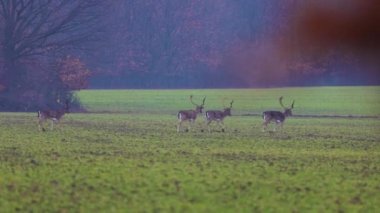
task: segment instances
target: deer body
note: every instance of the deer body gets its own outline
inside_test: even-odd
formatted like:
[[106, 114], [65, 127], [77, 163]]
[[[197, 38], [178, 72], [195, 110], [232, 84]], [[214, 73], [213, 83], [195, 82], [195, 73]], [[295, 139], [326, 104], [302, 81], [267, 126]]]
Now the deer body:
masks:
[[191, 121], [196, 120], [197, 116], [198, 113], [202, 113], [202, 110], [198, 109], [194, 110], [182, 110], [178, 112], [178, 119], [184, 121]]
[[39, 130], [45, 131], [45, 130], [42, 125], [47, 120], [51, 120], [51, 130], [53, 130], [54, 124], [55, 123], [57, 124], [64, 115], [65, 114], [69, 112], [69, 106], [67, 101], [65, 104], [65, 108], [56, 110], [50, 110], [52, 109], [46, 110], [42, 110], [38, 111], [38, 122]]
[[224, 127], [225, 129], [224, 122], [224, 118], [228, 116], [231, 116], [231, 112], [233, 101], [230, 103], [230, 107], [226, 107], [223, 111], [219, 110], [212, 110], [206, 111], [206, 112], [205, 116], [208, 129], [209, 132], [211, 132], [210, 125], [212, 121], [216, 121], [218, 125], [220, 125], [222, 129], [222, 132], [224, 132]]
[[[292, 116], [292, 110], [294, 107], [294, 100], [290, 108], [285, 107], [282, 102], [283, 97], [280, 97], [279, 99], [280, 105], [284, 108], [284, 112], [278, 111], [267, 111], [263, 112], [263, 130], [264, 132], [267, 127], [267, 126], [270, 122], [274, 122], [277, 124], [275, 125], [280, 125], [282, 130], [282, 128], [286, 118], [290, 116]], [[274, 127], [274, 131], [276, 130]]]
[[200, 105], [195, 104], [192, 100], [192, 96], [190, 96], [190, 100], [192, 104], [196, 106], [195, 110], [180, 110], [177, 115], [178, 120], [177, 131], [178, 132], [180, 131], [182, 123], [186, 121], [189, 121], [190, 123], [189, 130], [191, 127], [191, 125], [193, 125], [197, 117], [197, 115], [202, 113], [204, 106], [206, 97], [205, 99], [204, 97], [202, 104]]

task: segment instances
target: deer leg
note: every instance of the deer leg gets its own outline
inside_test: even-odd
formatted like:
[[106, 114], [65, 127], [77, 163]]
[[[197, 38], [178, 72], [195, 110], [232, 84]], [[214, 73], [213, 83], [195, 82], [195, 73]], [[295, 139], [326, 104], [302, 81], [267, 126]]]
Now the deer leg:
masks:
[[56, 120], [55, 123], [57, 129], [61, 131], [62, 129], [61, 130], [61, 125], [60, 120]]
[[188, 132], [189, 131], [191, 131], [191, 127], [193, 126], [195, 120], [193, 119], [189, 120]]
[[211, 133], [211, 129], [210, 126], [211, 120], [208, 120], [207, 122], [208, 132]]
[[180, 132], [180, 130], [182, 122], [180, 119], [177, 125], [177, 132]]
[[280, 121], [276, 121], [274, 127], [273, 131], [276, 131], [278, 126], [282, 123]]
[[283, 128], [283, 122], [280, 122], [279, 126], [280, 124], [280, 129], [282, 132]]
[[55, 125], [58, 121], [58, 120], [54, 118], [55, 119], [51, 119], [51, 130], [55, 129], [54, 128], [54, 123]]
[[220, 126], [220, 121], [218, 120], [216, 120], [216, 124], [219, 128]]
[[54, 126], [54, 120], [51, 120], [51, 125], [50, 130], [53, 130]]
[[263, 122], [263, 127], [262, 131], [265, 132], [267, 128], [268, 122], [266, 121]]
[[45, 131], [45, 130], [42, 125], [43, 124], [43, 120], [41, 119], [38, 120], [38, 125], [39, 131]]
[[199, 128], [201, 132], [204, 132], [203, 127], [203, 122], [198, 122], [198, 125], [195, 126], [199, 126], [198, 130]]
[[222, 130], [222, 132], [225, 132], [225, 126], [223, 120], [220, 120], [219, 125], [221, 126]]
[[43, 130], [42, 129], [40, 119], [38, 119], [38, 123], [37, 121], [39, 131]]

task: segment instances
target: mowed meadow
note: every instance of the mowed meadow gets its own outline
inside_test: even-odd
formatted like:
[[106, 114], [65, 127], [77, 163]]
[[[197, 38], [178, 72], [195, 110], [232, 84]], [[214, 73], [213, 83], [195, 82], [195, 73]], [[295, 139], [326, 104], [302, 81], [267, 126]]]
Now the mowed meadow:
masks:
[[[57, 129], [38, 132], [37, 113], [0, 113], [0, 212], [223, 212], [377, 212], [380, 208], [380, 87], [315, 87], [303, 88], [205, 90], [85, 90], [77, 93], [87, 112], [66, 114]], [[226, 131], [222, 133], [216, 124], [212, 125], [212, 132], [208, 134], [203, 117], [199, 118], [189, 132], [176, 132], [177, 110], [194, 108], [188, 99], [191, 93], [198, 104], [206, 95], [205, 109], [223, 109], [223, 100], [227, 103], [234, 99], [232, 116], [225, 119]], [[284, 96], [284, 104], [288, 105], [295, 99], [294, 116], [286, 120], [283, 131], [262, 132], [261, 112], [265, 110], [281, 110], [278, 100], [278, 96]]]

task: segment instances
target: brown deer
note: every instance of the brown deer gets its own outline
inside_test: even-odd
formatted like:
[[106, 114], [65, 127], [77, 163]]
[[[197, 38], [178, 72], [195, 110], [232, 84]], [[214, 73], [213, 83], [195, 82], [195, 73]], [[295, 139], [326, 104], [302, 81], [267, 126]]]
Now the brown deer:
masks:
[[206, 116], [206, 121], [209, 133], [211, 132], [210, 125], [212, 121], [216, 121], [218, 125], [220, 125], [222, 129], [222, 132], [224, 132], [225, 127], [224, 122], [224, 118], [228, 116], [231, 116], [231, 112], [232, 106], [234, 101], [232, 100], [229, 107], [225, 107], [223, 111], [217, 110], [212, 110], [206, 111], [205, 118]]
[[66, 101], [65, 104], [64, 108], [63, 108], [56, 110], [49, 109], [47, 110], [39, 110], [38, 113], [38, 122], [39, 130], [45, 131], [45, 129], [43, 127], [43, 123], [47, 120], [51, 120], [51, 130], [53, 130], [54, 124], [54, 123], [58, 124], [60, 120], [64, 115], [65, 113], [69, 113], [69, 101]]
[[[294, 107], [294, 103], [295, 103], [294, 99], [293, 101], [290, 108], [284, 106], [282, 102], [283, 98], [282, 95], [279, 99], [280, 105], [284, 108], [284, 112], [276, 111], [267, 111], [263, 112], [263, 121], [264, 119], [263, 126], [263, 131], [265, 131], [267, 127], [267, 126], [270, 122], [274, 121], [276, 125], [281, 125], [280, 126], [282, 130], [283, 127], [283, 124], [286, 118], [290, 116], [292, 116], [292, 110]], [[276, 126], [274, 127], [274, 131], [276, 131]]]
[[191, 127], [194, 123], [197, 117], [197, 114], [199, 114], [203, 113], [204, 104], [205, 104], [206, 97], [205, 96], [201, 104], [199, 105], [193, 102], [192, 98], [193, 98], [192, 94], [190, 97], [190, 102], [197, 107], [195, 107], [195, 110], [183, 110], [179, 111], [177, 116], [178, 118], [177, 132], [179, 132], [182, 124], [185, 121], [189, 121], [190, 123], [188, 130], [190, 130]]

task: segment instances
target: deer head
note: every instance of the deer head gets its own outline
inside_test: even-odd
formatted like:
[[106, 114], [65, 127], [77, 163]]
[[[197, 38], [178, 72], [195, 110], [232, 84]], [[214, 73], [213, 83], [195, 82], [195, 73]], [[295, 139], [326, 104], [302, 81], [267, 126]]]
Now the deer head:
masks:
[[224, 110], [224, 114], [227, 116], [231, 116], [231, 111], [234, 100], [233, 99], [230, 103], [230, 106], [228, 107], [224, 104], [224, 100], [226, 99], [223, 100]]
[[282, 95], [279, 99], [280, 105], [283, 107], [284, 111], [283, 113], [286, 117], [291, 116], [292, 116], [292, 110], [294, 107], [295, 100], [294, 102], [294, 99], [290, 107], [285, 107], [282, 101], [283, 100], [283, 96]]
[[194, 102], [192, 98], [193, 98], [193, 95], [190, 95], [190, 100], [192, 104], [196, 106], [195, 112], [196, 111], [198, 113], [202, 113], [203, 111], [206, 98], [205, 96], [202, 102], [203, 103], [199, 105], [195, 103]]

